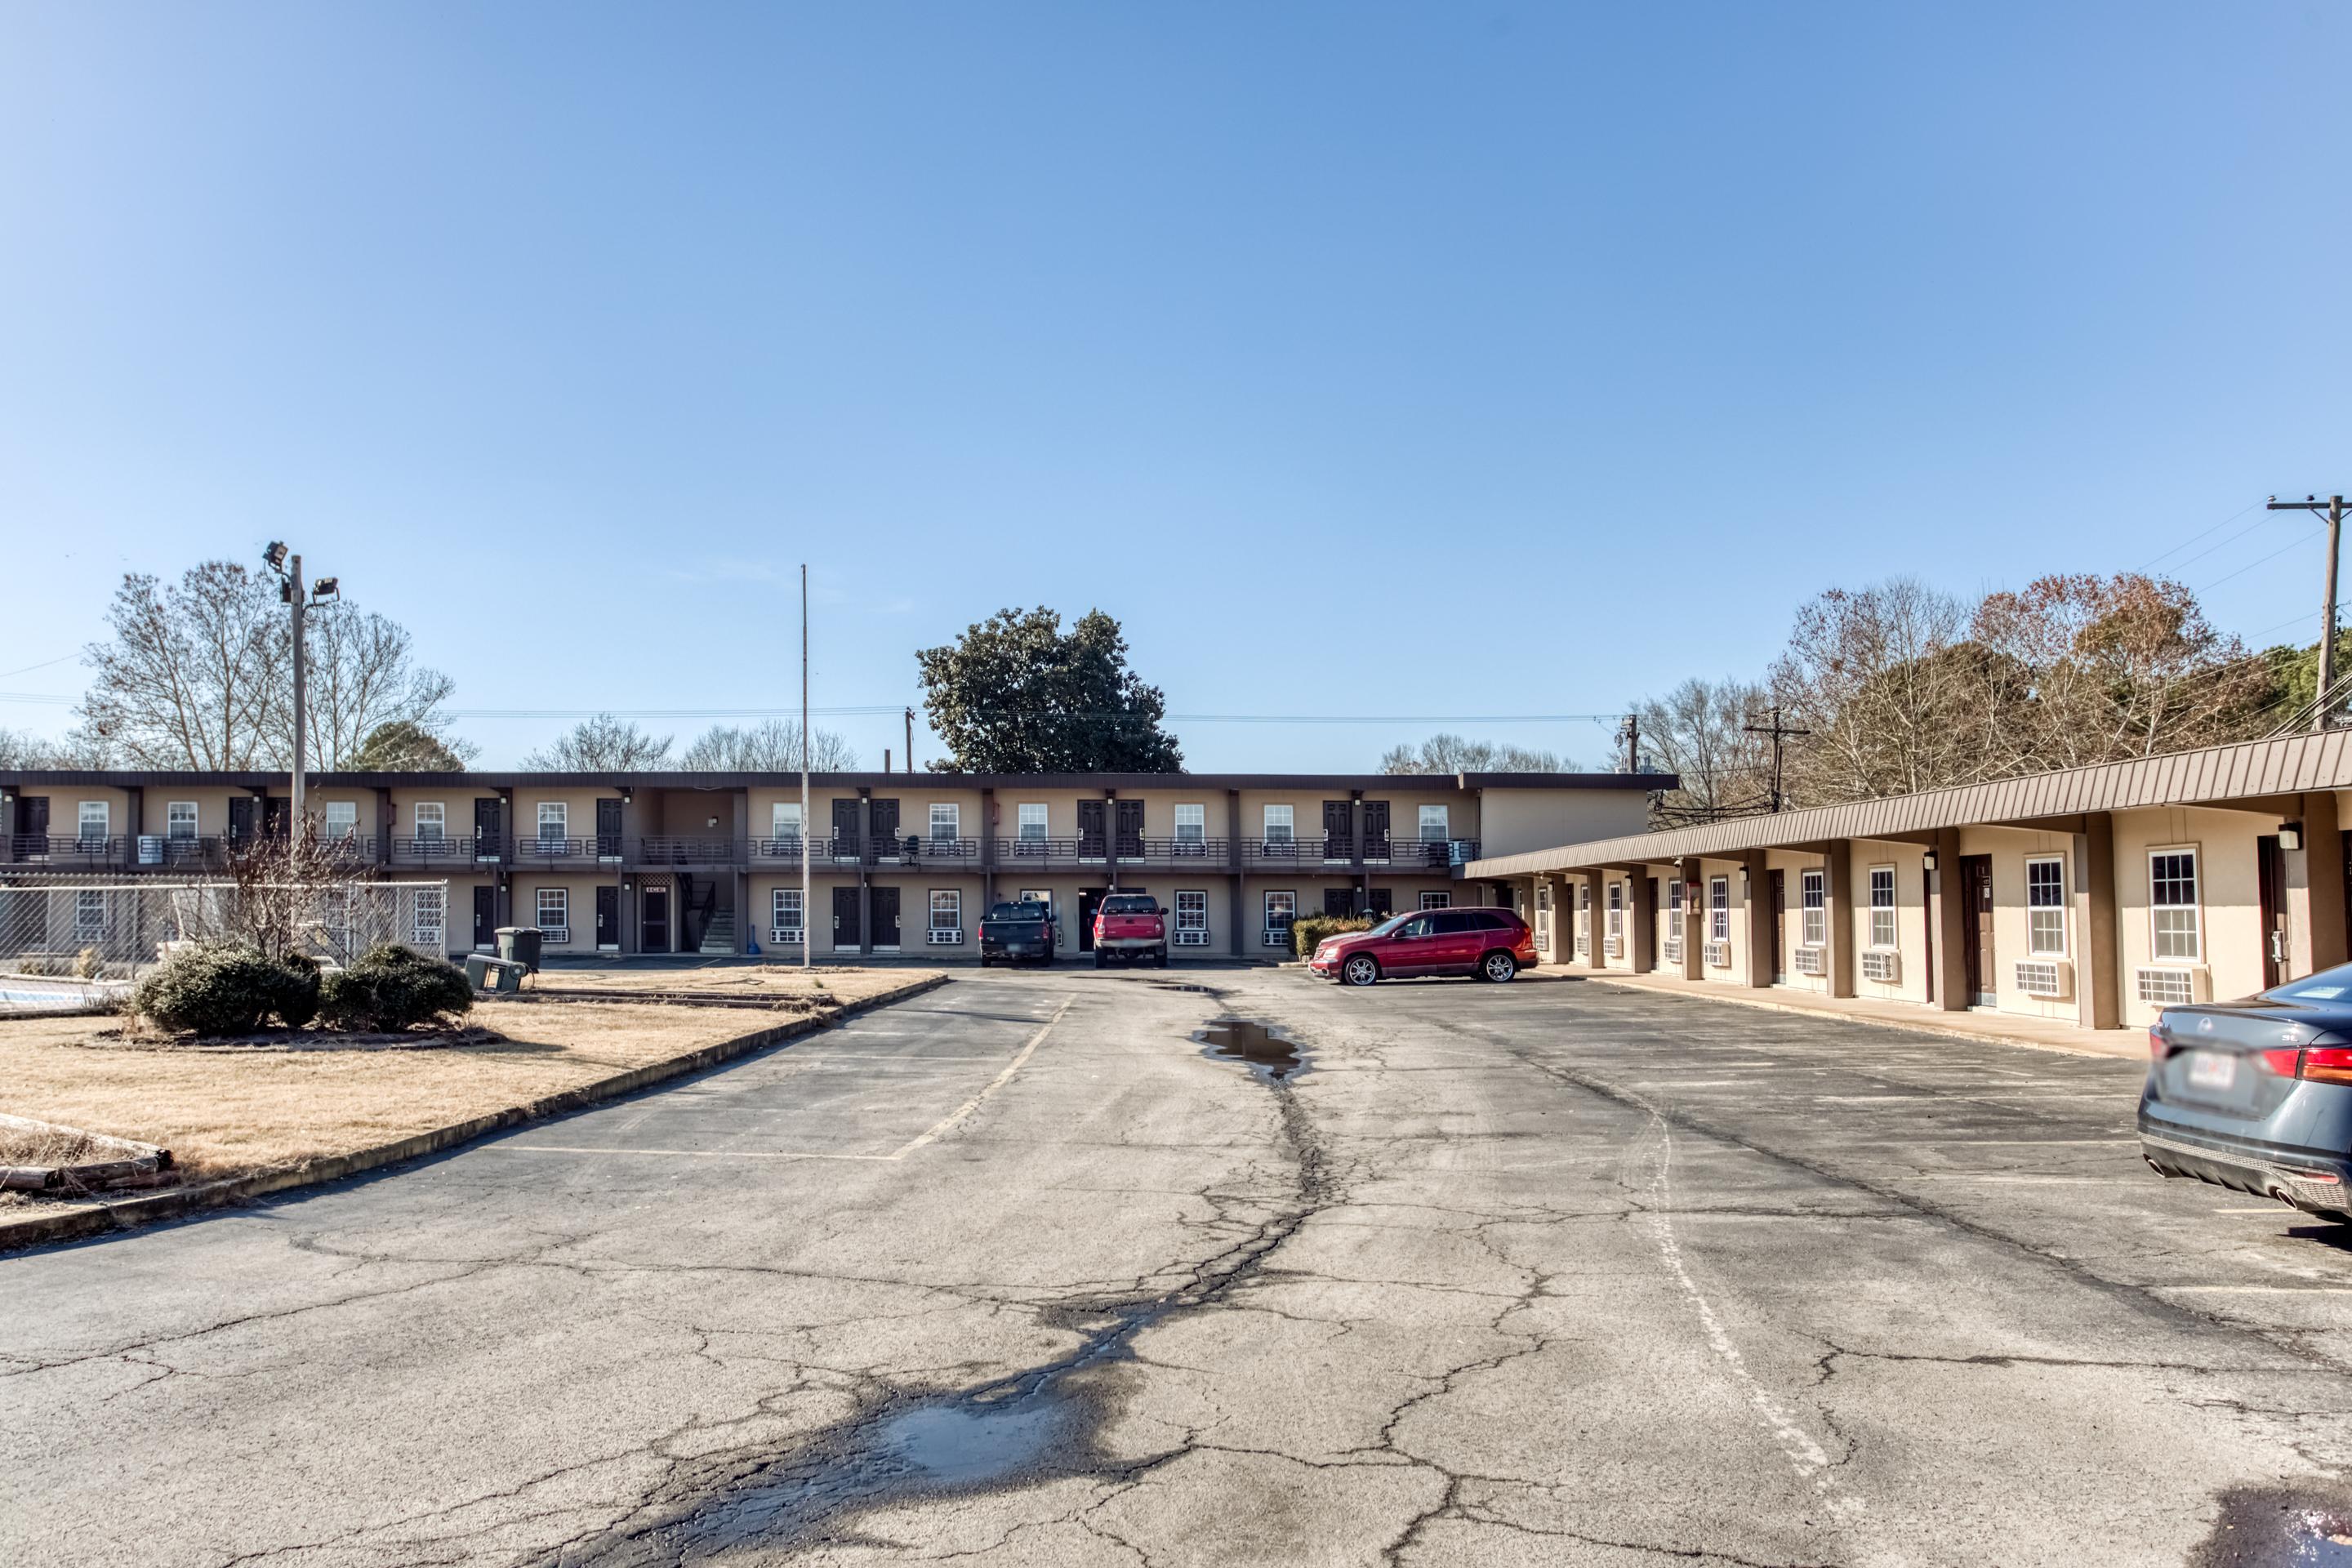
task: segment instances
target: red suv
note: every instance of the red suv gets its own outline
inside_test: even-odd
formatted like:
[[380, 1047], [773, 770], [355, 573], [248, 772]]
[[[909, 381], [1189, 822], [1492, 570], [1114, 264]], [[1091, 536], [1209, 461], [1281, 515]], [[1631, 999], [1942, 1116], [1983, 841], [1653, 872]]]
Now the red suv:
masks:
[[1531, 930], [1516, 913], [1500, 908], [1461, 908], [1427, 910], [1396, 916], [1368, 931], [1339, 934], [1322, 941], [1309, 961], [1312, 973], [1352, 985], [1371, 985], [1382, 978], [1437, 974], [1477, 975], [1496, 984], [1510, 981], [1520, 969], [1536, 966], [1538, 959]]

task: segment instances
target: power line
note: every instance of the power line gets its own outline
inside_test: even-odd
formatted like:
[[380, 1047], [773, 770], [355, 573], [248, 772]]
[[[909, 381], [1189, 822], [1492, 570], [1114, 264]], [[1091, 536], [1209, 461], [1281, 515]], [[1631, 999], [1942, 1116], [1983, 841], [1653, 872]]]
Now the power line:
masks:
[[2194, 590], [2200, 595], [2290, 551], [2308, 542], [2326, 531], [2324, 527], [2298, 538], [2273, 552], [2252, 562], [2227, 574]]
[[2157, 563], [2227, 526], [2263, 503], [2252, 503], [2180, 543], [2167, 550], [2142, 565], [2138, 570], [2145, 572], [2154, 567]]

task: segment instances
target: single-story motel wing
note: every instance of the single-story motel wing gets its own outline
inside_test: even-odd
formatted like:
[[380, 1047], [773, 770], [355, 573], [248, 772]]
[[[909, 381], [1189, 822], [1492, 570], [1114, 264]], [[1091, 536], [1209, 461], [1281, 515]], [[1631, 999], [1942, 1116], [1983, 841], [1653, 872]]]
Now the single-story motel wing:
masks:
[[2352, 731], [2336, 730], [1477, 858], [1464, 875], [1490, 882], [1535, 925], [1548, 961], [1589, 970], [1662, 973], [1689, 981], [1908, 1002], [1940, 1010], [1986, 1009], [2105, 1028], [2146, 1025], [2164, 1005], [2239, 997], [2346, 961], [2347, 861], [2340, 825], [2352, 783]]

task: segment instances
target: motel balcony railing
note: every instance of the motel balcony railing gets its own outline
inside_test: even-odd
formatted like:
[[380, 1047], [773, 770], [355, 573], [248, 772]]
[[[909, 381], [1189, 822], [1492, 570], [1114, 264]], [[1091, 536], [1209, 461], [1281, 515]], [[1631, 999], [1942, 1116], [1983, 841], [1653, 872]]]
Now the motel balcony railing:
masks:
[[520, 864], [541, 865], [616, 862], [622, 858], [624, 839], [621, 835], [601, 835], [584, 838], [549, 837], [520, 837], [511, 841], [510, 858]]
[[72, 868], [120, 866], [124, 862], [128, 842], [124, 837], [75, 837], [32, 835], [11, 836], [11, 857], [15, 860]]
[[389, 841], [388, 863], [396, 867], [437, 868], [467, 867], [485, 863], [499, 863], [502, 858], [506, 841], [498, 837], [394, 837]]
[[728, 837], [646, 837], [638, 838], [638, 862], [655, 865], [733, 865], [745, 861], [748, 841]]

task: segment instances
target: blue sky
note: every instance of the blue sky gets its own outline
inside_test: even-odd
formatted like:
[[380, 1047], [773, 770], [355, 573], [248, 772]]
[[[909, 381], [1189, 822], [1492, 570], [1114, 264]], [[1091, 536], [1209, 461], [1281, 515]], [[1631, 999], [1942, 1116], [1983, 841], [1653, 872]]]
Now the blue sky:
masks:
[[[2352, 43], [2345, 5], [45, 5], [18, 0], [0, 37], [0, 531], [16, 569], [0, 623], [0, 692], [76, 694], [86, 643], [119, 576], [290, 541], [457, 679], [459, 709], [783, 707], [797, 702], [797, 563], [813, 569], [818, 706], [920, 705], [912, 653], [1010, 604], [1111, 611], [1176, 714], [1543, 714], [1611, 711], [1685, 677], [1759, 670], [1811, 593], [1906, 572], [1969, 593], [2054, 571], [2132, 569], [2253, 506], [2179, 558], [2218, 623], [2256, 643], [2315, 636], [2320, 547], [2261, 498], [2352, 486], [2347, 132], [2326, 73]], [[1433, 725], [1178, 724], [1194, 768], [1352, 769]], [[1605, 729], [1570, 721], [1452, 726], [1599, 759]], [[461, 722], [499, 766], [564, 724], [553, 718]], [[61, 731], [64, 707], [5, 700], [0, 725]], [[896, 720], [835, 720], [876, 765]]]

